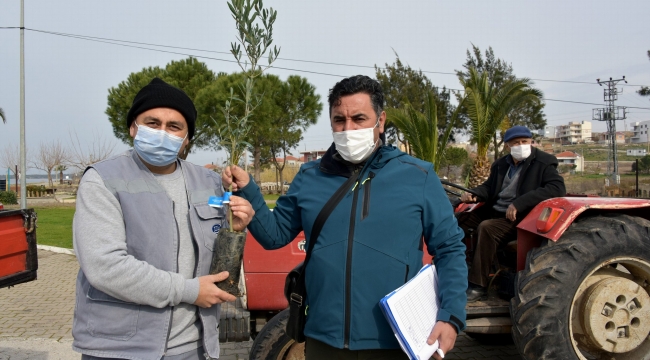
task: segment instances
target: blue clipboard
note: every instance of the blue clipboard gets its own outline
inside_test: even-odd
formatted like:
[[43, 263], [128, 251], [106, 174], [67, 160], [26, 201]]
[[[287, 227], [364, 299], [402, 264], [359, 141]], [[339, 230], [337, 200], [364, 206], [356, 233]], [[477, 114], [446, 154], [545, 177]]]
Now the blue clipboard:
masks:
[[418, 275], [431, 267], [431, 265], [427, 264], [411, 279], [406, 283], [397, 289], [393, 291], [380, 300], [379, 305], [392, 330], [405, 353], [413, 360], [417, 360], [418, 357], [406, 338], [399, 326], [388, 303], [389, 299], [399, 292], [408, 284], [415, 279]]

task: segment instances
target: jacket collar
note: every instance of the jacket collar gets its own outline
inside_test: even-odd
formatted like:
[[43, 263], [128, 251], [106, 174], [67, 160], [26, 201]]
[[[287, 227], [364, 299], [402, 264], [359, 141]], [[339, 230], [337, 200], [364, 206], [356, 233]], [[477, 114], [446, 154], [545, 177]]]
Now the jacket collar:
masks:
[[333, 143], [320, 160], [319, 170], [328, 174], [350, 177], [353, 173], [362, 173], [367, 167], [378, 168], [383, 167], [387, 162], [394, 158], [405, 154], [392, 146], [381, 145], [364, 163], [354, 164], [342, 159], [335, 147], [335, 143]]

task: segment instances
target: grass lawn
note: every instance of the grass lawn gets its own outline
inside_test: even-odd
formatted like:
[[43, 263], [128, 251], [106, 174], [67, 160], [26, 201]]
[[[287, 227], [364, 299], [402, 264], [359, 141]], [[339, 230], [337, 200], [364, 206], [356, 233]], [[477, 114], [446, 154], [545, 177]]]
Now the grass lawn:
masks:
[[[69, 205], [61, 204], [59, 205], [54, 205], [34, 207], [38, 217], [37, 240], [38, 244], [72, 249], [72, 222], [75, 210], [74, 205], [70, 204]], [[277, 200], [279, 194], [264, 195], [265, 200]], [[272, 202], [268, 204], [268, 208], [274, 208], [276, 203]]]
[[72, 248], [72, 222], [75, 208], [71, 206], [63, 206], [59, 207], [34, 207], [38, 217], [37, 223], [38, 227], [36, 232], [38, 244], [66, 248]]
[[268, 201], [269, 200], [276, 200], [278, 199], [280, 195], [278, 194], [265, 194], [267, 195], [263, 195], [264, 199]]
[[269, 209], [273, 209], [275, 206], [276, 205], [275, 202], [279, 197], [281, 195], [277, 194], [266, 194], [262, 196], [264, 197], [264, 199], [267, 203], [267, 205]]
[[[38, 244], [72, 249], [72, 222], [75, 210], [74, 204], [66, 205], [62, 204], [60, 205], [55, 205], [36, 207], [34, 208], [38, 216], [37, 240]], [[265, 200], [276, 200], [280, 195], [264, 195]], [[267, 204], [269, 208], [275, 208], [275, 202]]]

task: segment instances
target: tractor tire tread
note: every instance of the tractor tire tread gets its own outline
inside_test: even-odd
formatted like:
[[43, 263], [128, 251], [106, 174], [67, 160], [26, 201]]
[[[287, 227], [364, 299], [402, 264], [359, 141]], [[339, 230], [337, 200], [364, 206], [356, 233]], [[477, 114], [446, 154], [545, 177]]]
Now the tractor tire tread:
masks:
[[512, 335], [519, 352], [526, 359], [578, 359], [572, 344], [569, 315], [572, 307], [571, 302], [580, 284], [597, 265], [613, 256], [641, 256], [650, 262], [650, 247], [648, 243], [650, 221], [621, 214], [605, 216], [600, 215], [582, 218], [568, 229], [557, 242], [548, 241], [545, 245], [528, 253], [525, 269], [517, 274], [515, 281], [516, 287], [515, 295], [510, 303], [510, 311], [513, 320]]
[[286, 326], [289, 315], [289, 309], [285, 309], [273, 317], [263, 328], [256, 337], [251, 348], [249, 360], [273, 360], [280, 359], [281, 354], [280, 354], [287, 344], [295, 341], [286, 334]]

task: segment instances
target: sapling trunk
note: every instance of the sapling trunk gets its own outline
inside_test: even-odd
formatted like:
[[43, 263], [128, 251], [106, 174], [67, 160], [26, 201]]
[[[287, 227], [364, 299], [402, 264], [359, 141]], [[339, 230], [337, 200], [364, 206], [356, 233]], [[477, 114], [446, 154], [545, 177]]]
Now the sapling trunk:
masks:
[[[262, 74], [278, 56], [280, 50], [274, 46], [270, 51], [267, 67], [258, 66], [258, 61], [267, 51], [272, 42], [272, 28], [277, 12], [272, 9], [263, 9], [261, 0], [231, 0], [228, 5], [236, 23], [239, 44], [231, 42], [231, 52], [246, 75], [247, 79], [244, 88], [244, 117], [235, 116], [231, 112], [231, 107], [235, 101], [242, 101], [234, 97], [232, 87], [230, 91], [230, 98], [223, 109], [225, 123], [218, 128], [222, 143], [230, 145], [229, 166], [238, 164], [246, 146], [251, 145], [246, 142], [246, 138], [250, 129], [248, 122], [253, 110], [261, 103], [261, 98], [257, 98], [257, 103], [253, 104], [253, 91], [254, 79]], [[232, 208], [228, 205], [228, 229], [218, 232], [214, 252], [210, 273], [214, 274], [224, 271], [229, 271], [229, 278], [217, 284], [221, 289], [237, 296], [241, 296], [239, 289], [240, 272], [246, 236], [245, 232], [232, 230], [233, 218]], [[242, 64], [242, 45], [248, 61]], [[232, 195], [232, 183], [229, 190]]]
[[[228, 230], [234, 232], [233, 228], [232, 230], [233, 218], [233, 214], [231, 206], [228, 206], [228, 217], [229, 215], [228, 223], [229, 225]], [[229, 192], [232, 194], [233, 189], [232, 182], [229, 187]]]

